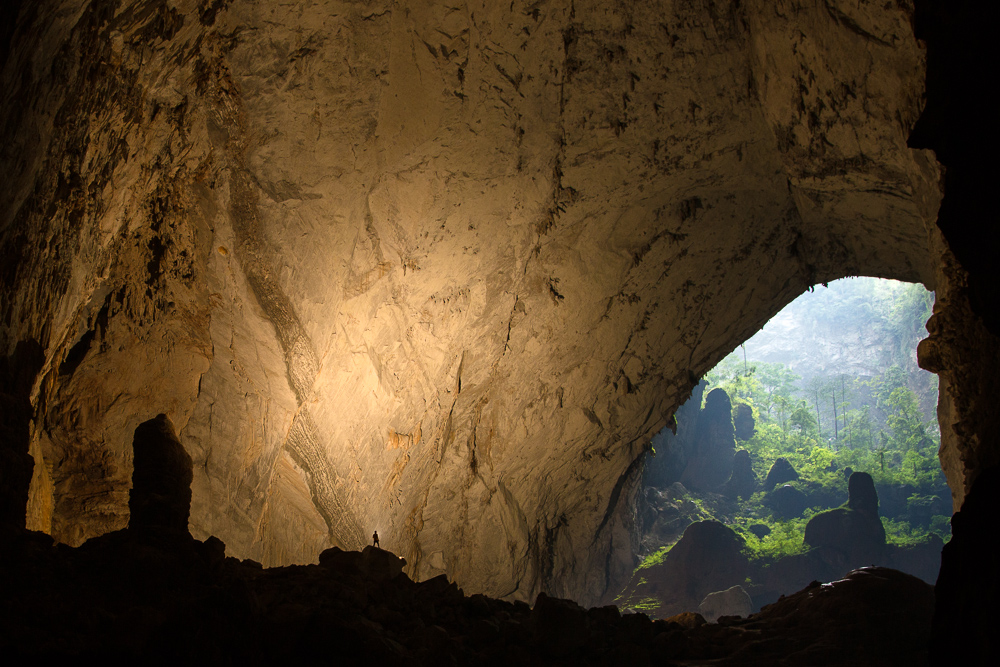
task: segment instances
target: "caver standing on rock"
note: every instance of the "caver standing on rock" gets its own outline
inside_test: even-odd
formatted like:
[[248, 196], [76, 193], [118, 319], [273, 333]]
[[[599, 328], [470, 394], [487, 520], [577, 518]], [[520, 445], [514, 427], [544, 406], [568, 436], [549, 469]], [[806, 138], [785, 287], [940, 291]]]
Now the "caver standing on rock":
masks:
[[379, 546], [379, 539], [377, 531], [378, 530], [374, 531], [372, 538], [373, 540], [373, 546], [377, 548], [381, 548]]

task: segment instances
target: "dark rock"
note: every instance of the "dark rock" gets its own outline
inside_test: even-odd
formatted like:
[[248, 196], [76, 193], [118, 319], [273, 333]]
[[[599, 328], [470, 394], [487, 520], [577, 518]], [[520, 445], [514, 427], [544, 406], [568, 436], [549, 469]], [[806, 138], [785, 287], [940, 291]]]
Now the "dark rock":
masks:
[[[843, 578], [828, 584], [814, 583], [802, 590], [764, 607], [760, 613], [732, 627], [732, 632], [746, 632], [744, 626], [754, 626], [754, 641], [760, 649], [770, 641], [780, 642], [784, 653], [796, 656], [786, 664], [809, 665], [926, 665], [928, 634], [934, 607], [934, 589], [915, 577], [886, 568], [872, 567], [853, 571]], [[743, 660], [733, 659], [724, 664], [784, 664], [744, 652]], [[700, 645], [698, 634], [689, 634], [692, 648]], [[723, 644], [717, 633], [711, 637], [716, 643]], [[719, 626], [708, 625], [702, 628], [702, 632]], [[939, 664], [970, 664], [945, 661]]]
[[154, 418], [141, 424], [136, 428], [133, 441], [134, 465], [132, 488], [129, 493], [129, 530], [140, 530], [150, 528], [165, 529], [187, 535], [191, 500], [192, 460], [176, 437], [172, 424], [163, 413]]
[[751, 496], [757, 488], [757, 479], [753, 470], [750, 456], [747, 450], [741, 449], [735, 453], [733, 461], [733, 469], [731, 477], [722, 490], [722, 494], [730, 498], [738, 498], [745, 499]]
[[788, 460], [783, 457], [779, 457], [773, 463], [766, 477], [763, 487], [765, 491], [769, 491], [779, 484], [797, 480], [800, 477]]
[[808, 506], [808, 498], [802, 491], [790, 485], [786, 484], [769, 493], [765, 501], [765, 505], [771, 508], [776, 517], [785, 520], [801, 516]]
[[337, 547], [332, 547], [321, 552], [318, 558], [319, 564], [324, 567], [343, 570], [359, 568], [361, 559], [361, 552], [353, 551], [345, 551]]
[[680, 481], [688, 488], [699, 491], [719, 489], [732, 475], [735, 450], [735, 440], [730, 399], [723, 389], [714, 389], [707, 395], [705, 407], [698, 416], [697, 433], [694, 440], [693, 451], [689, 454], [687, 465]]
[[754, 524], [749, 527], [750, 532], [760, 539], [770, 534], [771, 530], [767, 525], [763, 524]]
[[389, 551], [368, 545], [362, 550], [361, 569], [366, 577], [376, 581], [383, 581], [390, 580], [401, 574], [406, 561]]
[[848, 508], [872, 516], [878, 517], [879, 500], [872, 477], [867, 472], [854, 472], [848, 480]]
[[931, 641], [931, 658], [934, 665], [991, 665], [1000, 653], [1000, 640], [996, 631], [995, 606], [1000, 590], [1000, 553], [996, 546], [996, 524], [1000, 511], [1000, 467], [994, 466], [985, 470], [976, 478], [959, 511], [951, 517], [952, 538], [942, 549], [940, 570], [935, 588], [937, 602], [933, 619], [933, 637]]
[[913, 575], [932, 585], [936, 582], [941, 566], [941, 556], [944, 543], [940, 536], [931, 533], [927, 539], [915, 545], [905, 547], [892, 545], [887, 547], [886, 564], [894, 569]]
[[584, 643], [587, 623], [586, 611], [573, 601], [548, 596], [540, 592], [532, 611], [531, 622], [535, 642], [545, 654], [554, 657], [563, 657], [572, 652]]
[[653, 623], [647, 615], [639, 613], [640, 614], [628, 614], [622, 615], [618, 627], [618, 634], [623, 642], [638, 644], [647, 644], [651, 641], [654, 629]]
[[886, 552], [886, 538], [885, 531], [878, 514], [878, 499], [871, 476], [866, 473], [855, 472], [849, 480], [849, 498], [846, 506], [817, 514], [807, 524], [804, 537], [806, 544], [819, 550], [819, 554], [832, 568], [845, 570], [861, 565], [881, 562]]
[[694, 611], [709, 592], [724, 590], [744, 582], [749, 567], [748, 559], [743, 552], [744, 542], [734, 531], [719, 522], [701, 521], [689, 525], [681, 538], [660, 564], [645, 568], [633, 576], [636, 583], [629, 585], [630, 593], [621, 601], [623, 605], [633, 605], [653, 597], [662, 604], [652, 613], [655, 617], [662, 618], [686, 611]]
[[734, 420], [734, 429], [736, 440], [745, 441], [751, 439], [755, 432], [755, 420], [753, 416], [752, 408], [748, 404], [741, 403], [736, 406], [736, 412]]
[[[373, 581], [379, 582], [391, 580], [401, 574], [406, 561], [389, 551], [370, 546], [366, 546], [361, 552], [351, 551], [344, 551], [337, 547], [333, 547], [325, 550], [319, 555], [319, 563], [322, 567], [342, 572], [357, 572], [361, 575]], [[450, 582], [442, 575], [429, 581], [434, 583], [423, 582], [429, 590], [433, 587], [449, 588], [447, 587], [458, 587]]]
[[884, 556], [886, 541], [884, 528], [879, 519], [848, 508], [844, 507], [818, 513], [807, 523], [804, 539], [809, 546], [823, 550], [827, 562], [836, 569], [844, 571], [862, 564], [870, 564], [880, 562]]
[[29, 430], [34, 411], [29, 399], [33, 380], [44, 362], [44, 355], [40, 346], [33, 341], [18, 343], [13, 353], [8, 356], [0, 356], [0, 530], [24, 530], [26, 523], [26, 511], [30, 485], [35, 460], [28, 454], [30, 436]]
[[763, 560], [754, 562], [751, 567], [750, 576], [753, 585], [749, 590], [755, 609], [774, 602], [782, 596], [794, 593], [816, 580], [829, 581], [840, 578], [844, 574], [844, 570], [832, 567], [815, 551], [785, 556], [773, 561]]
[[688, 463], [689, 456], [693, 452], [703, 394], [708, 383], [701, 381], [694, 388], [690, 397], [674, 414], [675, 426], [674, 432], [665, 428], [653, 438], [652, 443], [655, 454], [646, 457], [644, 471], [644, 485], [665, 488], [680, 480]]

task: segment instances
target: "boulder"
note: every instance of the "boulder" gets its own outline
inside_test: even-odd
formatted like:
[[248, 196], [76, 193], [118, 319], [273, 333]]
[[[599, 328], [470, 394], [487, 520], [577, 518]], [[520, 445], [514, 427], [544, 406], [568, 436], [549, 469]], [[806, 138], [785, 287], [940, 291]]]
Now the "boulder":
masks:
[[761, 539], [771, 533], [771, 529], [767, 525], [763, 524], [754, 524], [749, 527], [749, 531], [753, 534], [758, 538]]
[[800, 477], [788, 460], [783, 457], [779, 457], [772, 465], [766, 477], [764, 484], [764, 490], [769, 491], [777, 485], [796, 480]]
[[765, 505], [771, 508], [776, 517], [785, 520], [801, 516], [808, 506], [808, 498], [803, 492], [788, 483], [769, 493], [765, 501]]
[[634, 587], [630, 584], [631, 594], [621, 602], [628, 606], [637, 606], [643, 599], [654, 598], [662, 602], [659, 608], [646, 612], [661, 618], [688, 611], [695, 611], [708, 593], [723, 590], [744, 582], [748, 572], [749, 562], [743, 552], [744, 542], [736, 533], [726, 526], [716, 521], [703, 521], [691, 524], [661, 564], [643, 569]]
[[751, 459], [748, 450], [742, 449], [735, 453], [733, 461], [733, 469], [730, 479], [723, 488], [722, 494], [729, 498], [740, 498], [745, 499], [753, 494], [757, 486], [757, 479], [752, 468]]
[[750, 597], [740, 584], [723, 591], [715, 592], [708, 594], [699, 606], [699, 612], [708, 622], [713, 623], [723, 616], [731, 616], [748, 617], [752, 612], [753, 605]]
[[734, 426], [735, 436], [737, 440], [744, 441], [751, 439], [755, 432], [755, 420], [753, 416], [752, 408], [748, 404], [739, 403], [736, 408], [736, 413], [734, 419]]

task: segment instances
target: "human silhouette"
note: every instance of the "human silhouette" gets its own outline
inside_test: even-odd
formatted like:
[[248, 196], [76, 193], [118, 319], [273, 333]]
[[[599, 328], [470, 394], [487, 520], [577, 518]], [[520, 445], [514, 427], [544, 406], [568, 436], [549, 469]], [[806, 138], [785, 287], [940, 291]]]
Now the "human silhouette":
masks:
[[372, 538], [373, 540], [373, 546], [377, 548], [381, 548], [379, 546], [379, 539], [377, 531], [378, 530], [374, 531]]

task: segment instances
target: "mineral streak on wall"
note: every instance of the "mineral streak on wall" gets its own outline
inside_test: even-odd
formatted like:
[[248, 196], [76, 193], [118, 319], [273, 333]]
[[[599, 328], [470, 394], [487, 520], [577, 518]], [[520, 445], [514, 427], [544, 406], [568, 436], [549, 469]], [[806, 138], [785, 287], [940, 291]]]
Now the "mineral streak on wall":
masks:
[[47, 0], [23, 4], [2, 74], [0, 353], [10, 355], [19, 341], [38, 341], [46, 359], [32, 389], [30, 526], [71, 544], [127, 525], [134, 427], [164, 412], [194, 462], [191, 532], [221, 537], [231, 554], [275, 564], [313, 561], [327, 545], [360, 548], [374, 527], [419, 579], [445, 572], [467, 590], [530, 599], [540, 590], [593, 603], [631, 571], [632, 508], [640, 455], [700, 375], [808, 286], [847, 275], [892, 277], [939, 288], [945, 251], [934, 224], [941, 190], [933, 153], [907, 148], [906, 138], [921, 109], [924, 55], [912, 31], [909, 4], [846, 0], [449, 2], [185, 0], [121, 1]]

